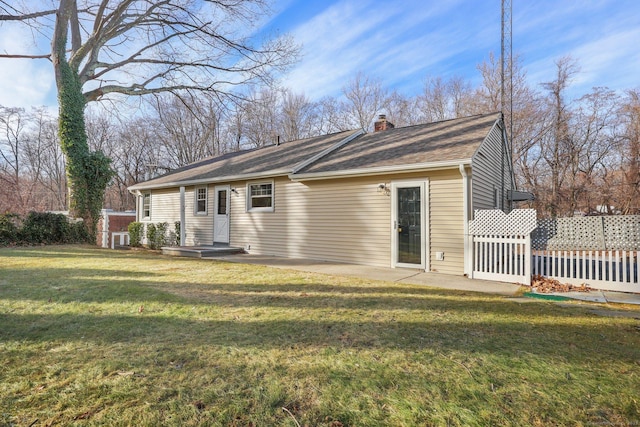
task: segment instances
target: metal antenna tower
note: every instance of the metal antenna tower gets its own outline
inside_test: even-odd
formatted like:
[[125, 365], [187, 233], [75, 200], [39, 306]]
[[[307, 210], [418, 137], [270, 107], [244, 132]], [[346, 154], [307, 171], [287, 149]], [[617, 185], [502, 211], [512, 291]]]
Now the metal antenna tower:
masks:
[[508, 136], [511, 141], [513, 128], [513, 94], [512, 43], [512, 0], [501, 0], [501, 107], [501, 111], [503, 115], [508, 104], [509, 110], [509, 121], [510, 127]]
[[[507, 106], [507, 100], [509, 103], [509, 130], [507, 133], [506, 124], [503, 132], [503, 136], [506, 140], [502, 145], [503, 154], [502, 167], [502, 187], [501, 202], [500, 206], [504, 209], [505, 195], [505, 155], [507, 150], [510, 161], [513, 162], [513, 107], [513, 98], [512, 47], [512, 0], [501, 0], [501, 87], [500, 108], [502, 117], [504, 123], [505, 115], [505, 110]], [[510, 211], [512, 205], [511, 196], [509, 197], [508, 206]], [[509, 79], [509, 83], [508, 88], [509, 92], [507, 95], [507, 78]]]

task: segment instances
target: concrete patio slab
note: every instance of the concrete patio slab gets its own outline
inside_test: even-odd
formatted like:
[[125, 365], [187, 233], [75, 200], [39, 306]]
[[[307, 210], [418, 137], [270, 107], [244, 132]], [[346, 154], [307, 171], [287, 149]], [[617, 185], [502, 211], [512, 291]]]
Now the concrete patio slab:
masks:
[[[356, 277], [367, 279], [428, 286], [437, 288], [502, 295], [514, 297], [520, 296], [524, 289], [529, 290], [530, 288], [519, 284], [473, 279], [465, 277], [432, 272], [425, 272], [411, 269], [374, 267], [323, 261], [248, 254], [229, 255], [221, 254], [217, 256], [203, 257], [203, 259], [215, 259], [231, 262], [253, 264], [333, 275]], [[540, 294], [541, 295], [551, 295], [594, 303], [612, 303], [635, 304], [640, 305], [640, 294], [592, 290], [588, 292], [575, 292]]]

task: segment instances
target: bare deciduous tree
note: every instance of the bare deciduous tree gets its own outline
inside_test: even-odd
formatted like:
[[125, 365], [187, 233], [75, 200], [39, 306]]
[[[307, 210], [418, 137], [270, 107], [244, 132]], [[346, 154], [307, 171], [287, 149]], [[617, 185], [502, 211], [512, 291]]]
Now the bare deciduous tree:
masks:
[[210, 91], [224, 97], [237, 85], [256, 80], [269, 80], [271, 70], [284, 68], [295, 59], [295, 50], [290, 40], [285, 38], [268, 41], [258, 46], [240, 32], [240, 27], [249, 30], [266, 8], [263, 0], [206, 0], [195, 2], [188, 0], [115, 0], [58, 0], [49, 8], [47, 2], [14, 3], [0, 0], [0, 22], [4, 25], [18, 24], [31, 26], [42, 36], [50, 40], [50, 50], [42, 52], [12, 52], [0, 54], [0, 58], [15, 60], [25, 58], [50, 60], [53, 65], [59, 100], [60, 143], [67, 159], [67, 172], [72, 193], [72, 210], [84, 219], [90, 231], [95, 232], [95, 226], [106, 186], [112, 175], [107, 158], [99, 152], [89, 151], [84, 120], [84, 110], [87, 102], [95, 101], [111, 94], [140, 95], [163, 92]]
[[317, 111], [316, 104], [312, 102], [303, 94], [296, 94], [289, 90], [283, 90], [282, 95], [283, 97], [280, 111], [282, 132], [282, 136], [285, 141], [289, 141], [311, 137], [317, 134]]
[[448, 80], [438, 77], [434, 78], [430, 77], [426, 79], [422, 96], [420, 98], [420, 107], [424, 122], [429, 122], [440, 121], [468, 115], [472, 105], [471, 101], [473, 90], [470, 83], [458, 76], [454, 76]]
[[388, 101], [388, 91], [384, 89], [380, 80], [366, 76], [364, 73], [360, 72], [342, 89], [343, 94], [347, 100], [343, 111], [348, 114], [351, 124], [351, 128], [360, 128], [366, 130], [370, 130], [376, 116], [381, 110], [386, 109]]
[[622, 160], [621, 171], [623, 176], [617, 188], [617, 198], [621, 211], [626, 214], [640, 214], [640, 89], [632, 89], [627, 91], [626, 96], [619, 113], [622, 121]]

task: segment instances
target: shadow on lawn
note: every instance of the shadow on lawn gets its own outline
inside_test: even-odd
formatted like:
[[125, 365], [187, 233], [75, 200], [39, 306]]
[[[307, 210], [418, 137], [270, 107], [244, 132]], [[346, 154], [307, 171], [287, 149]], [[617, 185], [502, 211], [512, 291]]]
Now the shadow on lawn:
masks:
[[[306, 309], [419, 310], [484, 312], [498, 315], [515, 313], [520, 303], [496, 304], [495, 301], [507, 301], [499, 297], [462, 291], [444, 290], [415, 285], [377, 283], [360, 285], [335, 284], [335, 277], [326, 276], [327, 282], [266, 284], [258, 283], [214, 283], [215, 277], [211, 277], [212, 283], [188, 283], [188, 276], [181, 277], [185, 282], [169, 282], [158, 280], [163, 274], [146, 272], [90, 269], [57, 268], [50, 271], [39, 269], [2, 269], [9, 281], [0, 280], [1, 299], [18, 301], [25, 300], [50, 303], [122, 303], [135, 305], [154, 303], [174, 303], [195, 306], [234, 308], [279, 308]], [[566, 311], [559, 312], [560, 316], [574, 316]], [[246, 273], [237, 280], [246, 280]], [[543, 315], [532, 311], [531, 316]], [[11, 285], [13, 281], [20, 284]]]
[[60, 259], [69, 259], [73, 258], [80, 259], [92, 258], [103, 259], [106, 257], [121, 258], [127, 253], [113, 252], [108, 252], [89, 245], [84, 246], [80, 245], [48, 245], [46, 246], [39, 246], [25, 247], [21, 246], [15, 247], [1, 248], [1, 256], [6, 257], [17, 257], [32, 258], [36, 257]]
[[[551, 321], [543, 325], [529, 323], [526, 318], [497, 321], [491, 318], [482, 319], [472, 314], [479, 309], [477, 302], [460, 303], [458, 310], [470, 312], [465, 318], [457, 315], [439, 317], [427, 312], [423, 321], [397, 321], [388, 317], [378, 320], [351, 314], [305, 318], [262, 320], [263, 313], [216, 310], [208, 314], [204, 308], [192, 316], [163, 315], [161, 308], [152, 314], [146, 312], [127, 315], [116, 315], [103, 313], [71, 314], [24, 314], [8, 313], [0, 314], [0, 341], [49, 342], [89, 341], [102, 345], [116, 343], [135, 345], [163, 345], [175, 348], [192, 347], [225, 347], [279, 349], [306, 347], [314, 348], [323, 347], [354, 349], [391, 349], [417, 351], [433, 348], [442, 351], [482, 353], [515, 357], [527, 354], [563, 360], [577, 359], [590, 361], [603, 360], [636, 363], [639, 357], [640, 337], [633, 326], [610, 322], [575, 323]], [[491, 301], [484, 304], [493, 306], [512, 303]], [[489, 312], [490, 307], [480, 307], [480, 311]]]
[[[40, 269], [1, 269], [9, 280], [0, 280], [1, 299], [18, 301], [25, 300], [49, 303], [122, 303], [136, 307], [141, 304], [166, 303], [184, 304], [190, 306], [212, 307], [233, 309], [240, 308], [334, 309], [371, 310], [420, 310], [428, 314], [432, 312], [444, 313], [449, 312], [488, 314], [496, 316], [510, 316], [518, 313], [532, 320], [548, 317], [551, 309], [555, 318], [576, 316], [576, 311], [555, 306], [550, 303], [538, 301], [526, 304], [503, 297], [471, 292], [431, 288], [426, 286], [403, 284], [388, 285], [384, 282], [379, 282], [351, 285], [336, 284], [334, 276], [326, 276], [326, 282], [265, 284], [261, 283], [215, 283], [216, 278], [212, 277], [210, 283], [189, 282], [188, 274], [180, 277], [180, 281], [167, 282], [158, 279], [163, 277], [162, 273], [93, 269], [56, 268], [51, 271]], [[247, 279], [248, 275], [245, 271], [237, 280], [242, 281]], [[12, 285], [12, 277], [17, 278], [18, 285]], [[549, 309], [539, 309], [543, 305]]]

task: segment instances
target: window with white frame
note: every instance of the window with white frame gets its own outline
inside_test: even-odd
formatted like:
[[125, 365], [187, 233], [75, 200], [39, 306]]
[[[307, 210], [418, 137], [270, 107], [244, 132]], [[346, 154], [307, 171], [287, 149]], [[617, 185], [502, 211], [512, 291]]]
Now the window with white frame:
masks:
[[207, 187], [196, 187], [195, 192], [195, 198], [194, 213], [197, 215], [207, 215]]
[[274, 206], [273, 198], [274, 196], [274, 185], [273, 180], [269, 182], [259, 182], [247, 184], [247, 211], [274, 211]]
[[151, 194], [152, 193], [148, 192], [147, 193], [143, 193], [142, 198], [142, 217], [145, 219], [150, 219], [151, 215]]

